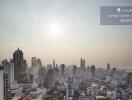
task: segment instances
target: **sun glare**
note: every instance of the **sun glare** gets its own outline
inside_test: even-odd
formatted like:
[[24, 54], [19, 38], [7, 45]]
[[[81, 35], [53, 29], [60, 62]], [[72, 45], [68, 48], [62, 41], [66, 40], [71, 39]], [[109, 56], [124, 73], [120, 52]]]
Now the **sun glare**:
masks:
[[49, 31], [52, 37], [57, 37], [61, 35], [62, 29], [62, 28], [59, 22], [55, 21], [52, 21], [49, 25]]

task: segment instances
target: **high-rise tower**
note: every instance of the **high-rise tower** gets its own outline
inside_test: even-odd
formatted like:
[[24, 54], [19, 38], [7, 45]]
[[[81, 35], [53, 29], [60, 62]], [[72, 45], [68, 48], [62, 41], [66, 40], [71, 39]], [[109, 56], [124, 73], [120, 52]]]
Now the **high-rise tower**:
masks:
[[24, 72], [24, 70], [22, 69], [24, 69], [22, 65], [23, 65], [23, 61], [24, 61], [23, 57], [23, 53], [20, 49], [19, 51], [19, 47], [13, 54], [14, 70], [14, 79], [17, 80], [18, 80], [20, 73]]

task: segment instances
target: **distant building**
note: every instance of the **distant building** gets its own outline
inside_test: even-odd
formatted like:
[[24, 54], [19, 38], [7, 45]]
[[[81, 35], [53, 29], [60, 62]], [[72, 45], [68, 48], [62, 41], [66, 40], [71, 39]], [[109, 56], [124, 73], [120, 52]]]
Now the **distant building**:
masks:
[[72, 97], [73, 95], [74, 97], [74, 84], [73, 86], [74, 79], [72, 78], [68, 78], [68, 96]]
[[9, 63], [9, 73], [8, 71], [9, 81], [10, 87], [11, 87], [14, 81], [14, 64], [11, 60]]
[[2, 61], [2, 62], [4, 69], [4, 73], [8, 73], [9, 71], [8, 60], [6, 59]]
[[19, 75], [24, 72], [25, 72], [23, 66], [23, 61], [24, 61], [23, 57], [23, 53], [20, 49], [19, 51], [19, 47], [13, 54], [14, 70], [14, 76], [15, 80], [18, 80]]
[[76, 77], [77, 71], [77, 66], [75, 65], [73, 65], [73, 76]]
[[111, 80], [111, 71], [110, 64], [107, 64], [107, 68], [106, 75], [106, 80], [109, 81]]
[[95, 65], [92, 65], [91, 68], [91, 77], [95, 77]]
[[53, 68], [55, 68], [56, 67], [55, 60], [53, 60]]
[[80, 64], [81, 70], [83, 70], [84, 72], [85, 68], [85, 59], [80, 58], [82, 59], [80, 59]]
[[53, 70], [51, 69], [49, 69], [44, 79], [44, 83], [43, 86], [47, 88], [49, 88], [53, 87], [53, 78], [54, 74], [53, 76]]
[[3, 72], [3, 66], [0, 66], [0, 96], [1, 100], [4, 100], [4, 82], [3, 79], [4, 81], [3, 77], [4, 79]]
[[18, 83], [21, 84], [32, 84], [33, 82], [33, 75], [29, 74], [21, 74], [19, 77]]
[[74, 88], [68, 88], [68, 93], [70, 94], [67, 94], [71, 97], [75, 96], [74, 95]]
[[3, 60], [2, 63], [4, 67], [4, 74], [5, 72], [8, 76], [8, 80], [10, 88], [11, 87], [14, 81], [14, 64], [12, 60], [9, 62], [7, 60]]
[[32, 57], [31, 60], [31, 65], [32, 63], [31, 67], [32, 65], [31, 70], [31, 74], [33, 74], [33, 78], [35, 78], [32, 80], [37, 81], [41, 78], [41, 77], [43, 69], [41, 59], [40, 58]]
[[116, 69], [117, 70], [115, 66], [114, 68], [112, 68], [111, 76], [113, 79], [116, 73]]
[[57, 69], [59, 67], [57, 63], [56, 65]]
[[32, 57], [31, 61], [31, 65], [32, 67], [36, 67], [36, 57]]
[[9, 83], [8, 79], [9, 81], [8, 73], [4, 73], [3, 76], [4, 74], [4, 100], [10, 100], [10, 96], [9, 92], [10, 86], [9, 88]]
[[54, 69], [54, 73], [57, 77], [59, 74], [59, 69], [57, 63], [56, 66]]
[[60, 67], [61, 71], [60, 69], [61, 73], [60, 71], [62, 77], [63, 75], [64, 77], [65, 69], [65, 64], [61, 64]]
[[14, 80], [14, 73], [13, 75], [14, 69], [14, 64], [11, 62], [6, 61], [8, 60], [3, 60], [2, 62], [4, 70], [3, 68], [3, 73], [4, 87], [4, 100], [10, 100], [10, 91], [9, 91]]
[[108, 72], [110, 69], [110, 64], [108, 62], [107, 67]]
[[37, 66], [39, 69], [42, 68], [42, 63], [39, 57], [36, 62]]
[[94, 99], [94, 97], [86, 96], [86, 95], [82, 93], [82, 95], [80, 95], [78, 100], [105, 100], [103, 99]]
[[127, 76], [126, 80], [128, 85], [132, 86], [132, 72], [129, 72], [127, 75]]
[[22, 70], [24, 74], [27, 73], [28, 73], [28, 65], [26, 60], [23, 60], [22, 66]]

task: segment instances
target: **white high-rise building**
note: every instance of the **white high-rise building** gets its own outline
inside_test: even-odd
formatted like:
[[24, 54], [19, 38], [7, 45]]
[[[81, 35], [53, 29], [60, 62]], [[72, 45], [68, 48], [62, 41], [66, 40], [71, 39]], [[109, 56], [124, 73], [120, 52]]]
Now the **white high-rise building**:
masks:
[[3, 79], [4, 81], [3, 76], [3, 69], [1, 65], [0, 68], [0, 96], [1, 100], [4, 100], [4, 89], [3, 91], [4, 87], [4, 84]]
[[4, 72], [5, 74], [6, 72], [8, 76], [8, 80], [10, 87], [11, 87], [14, 81], [14, 63], [12, 61], [8, 62], [7, 60], [3, 60]]
[[9, 83], [12, 88], [12, 85], [14, 81], [14, 63], [13, 62], [9, 62], [8, 65], [9, 71], [8, 69], [9, 82]]

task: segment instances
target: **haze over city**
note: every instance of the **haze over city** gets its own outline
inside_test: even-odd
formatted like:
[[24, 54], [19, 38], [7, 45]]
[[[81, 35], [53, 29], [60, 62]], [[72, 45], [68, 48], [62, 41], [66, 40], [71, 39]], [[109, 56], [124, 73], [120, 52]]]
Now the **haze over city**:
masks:
[[132, 100], [132, 29], [132, 0], [0, 0], [0, 100]]
[[106, 63], [110, 63], [112, 67], [113, 66], [120, 68], [132, 68], [132, 46], [131, 48], [132, 40], [132, 27], [128, 25], [127, 26], [121, 25], [123, 26], [100, 26], [100, 6], [106, 5], [108, 6], [115, 5], [116, 3], [120, 6], [121, 5], [129, 6], [132, 1], [130, 0], [117, 0], [119, 1], [112, 0], [108, 1], [104, 0], [71, 0], [28, 0], [20, 0], [22, 1], [14, 0], [0, 0], [0, 61], [3, 59], [8, 59], [12, 58], [13, 52], [19, 47], [24, 53], [24, 57], [28, 62], [29, 67], [31, 63], [31, 57], [35, 56], [41, 59], [44, 64], [52, 63], [53, 59], [55, 59], [57, 63], [62, 64], [60, 63], [71, 64], [79, 64], [80, 59], [81, 57], [85, 58], [87, 64], [96, 64], [94, 65], [105, 67]]

